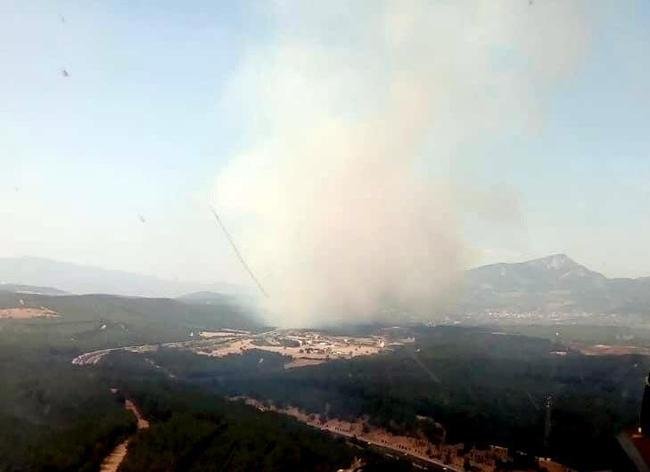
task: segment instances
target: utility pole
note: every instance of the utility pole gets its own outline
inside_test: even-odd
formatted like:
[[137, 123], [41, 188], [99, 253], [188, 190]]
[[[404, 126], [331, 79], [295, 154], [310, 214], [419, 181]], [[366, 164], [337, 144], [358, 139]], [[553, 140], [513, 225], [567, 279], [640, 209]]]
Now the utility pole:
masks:
[[549, 440], [551, 432], [551, 419], [552, 399], [552, 395], [550, 394], [546, 396], [545, 409], [545, 413], [544, 436], [544, 449], [548, 456]]

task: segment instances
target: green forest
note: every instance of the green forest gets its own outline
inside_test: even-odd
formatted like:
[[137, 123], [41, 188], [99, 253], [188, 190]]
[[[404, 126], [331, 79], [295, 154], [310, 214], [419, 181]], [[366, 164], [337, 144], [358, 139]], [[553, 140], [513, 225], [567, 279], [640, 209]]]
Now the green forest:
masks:
[[[186, 352], [163, 350], [151, 355], [155, 360], [183, 379], [224, 395], [247, 395], [281, 405], [295, 405], [311, 412], [346, 418], [368, 415], [373, 423], [397, 432], [408, 432], [416, 429], [416, 415], [430, 416], [445, 425], [448, 441], [481, 445], [497, 444], [555, 458], [582, 470], [607, 467], [616, 447], [615, 436], [622, 428], [636, 425], [644, 377], [650, 368], [650, 362], [644, 356], [586, 356], [574, 351], [563, 357], [550, 354], [556, 348], [550, 340], [521, 336], [506, 336], [479, 329], [439, 327], [415, 329], [416, 342], [410, 346], [373, 357], [334, 361], [321, 365], [286, 371], [281, 356], [259, 351], [222, 359], [215, 359]], [[551, 430], [545, 446], [544, 427], [547, 400], [550, 396]]]
[[[179, 471], [205, 470], [262, 471], [301, 470], [328, 471], [349, 466], [356, 455], [365, 457], [368, 471], [411, 470], [409, 463], [370, 453], [276, 414], [262, 413], [248, 406], [225, 401], [217, 394], [183, 381], [173, 381], [152, 369], [141, 355], [118, 353], [111, 356], [105, 365], [80, 367], [70, 364], [73, 358], [87, 350], [146, 342], [150, 343], [188, 339], [192, 330], [227, 328], [257, 329], [260, 325], [245, 313], [222, 306], [209, 306], [171, 300], [134, 299], [109, 296], [49, 297], [0, 293], [0, 306], [16, 306], [21, 298], [27, 306], [46, 303], [64, 316], [54, 319], [0, 320], [0, 374], [4, 380], [0, 392], [0, 472], [30, 472], [97, 471], [102, 460], [119, 443], [136, 432], [135, 417], [123, 408], [126, 395], [136, 401], [153, 427], [134, 436], [120, 471]], [[113, 388], [119, 388], [117, 395], [110, 392]]]
[[[97, 365], [73, 366], [71, 360], [84, 351], [108, 347], [191, 339], [191, 333], [202, 329], [233, 328], [264, 329], [253, 317], [226, 306], [211, 306], [161, 299], [135, 299], [109, 296], [49, 297], [45, 303], [63, 316], [54, 319], [0, 320], [0, 373], [4, 379], [0, 395], [0, 471], [94, 471], [113, 446], [135, 432], [135, 419], [123, 407], [124, 395], [135, 399], [153, 427], [134, 436], [121, 470], [251, 470], [322, 470], [331, 470], [348, 465], [362, 450], [289, 419], [223, 400], [223, 396], [246, 395], [281, 405], [295, 405], [309, 412], [350, 419], [366, 415], [372, 423], [400, 433], [414, 433], [419, 427], [417, 415], [431, 417], [445, 427], [447, 441], [480, 446], [495, 444], [553, 458], [583, 471], [610, 467], [617, 433], [623, 428], [636, 425], [644, 377], [650, 368], [650, 361], [644, 356], [586, 356], [572, 350], [562, 357], [550, 353], [559, 348], [549, 328], [524, 328], [540, 337], [495, 333], [487, 329], [413, 326], [403, 333], [416, 341], [372, 357], [333, 361], [320, 365], [285, 371], [283, 355], [255, 350], [219, 359], [163, 347], [145, 354], [113, 352]], [[365, 451], [369, 467], [381, 470], [389, 460]], [[360, 326], [353, 329], [339, 329], [336, 334], [368, 334], [378, 326]], [[16, 306], [18, 295], [0, 293], [1, 306]], [[43, 296], [30, 295], [23, 298], [25, 305], [37, 306], [45, 302]], [[544, 438], [547, 402], [550, 406], [550, 435]], [[389, 471], [410, 465], [391, 462]], [[593, 336], [607, 335], [603, 329], [593, 329]], [[112, 394], [110, 388], [119, 388], [120, 394]]]
[[271, 412], [262, 412], [238, 402], [227, 401], [196, 386], [182, 382], [172, 382], [162, 374], [146, 375], [150, 368], [142, 359], [130, 354], [118, 353], [103, 366], [105, 376], [137, 402], [143, 413], [152, 423], [152, 427], [138, 434], [129, 447], [129, 452], [120, 472], [153, 471], [285, 471], [294, 470], [317, 471], [332, 471], [349, 466], [355, 457], [363, 457], [367, 464], [365, 471], [412, 470], [408, 462], [391, 459], [356, 448], [347, 442], [322, 433], [285, 416]]

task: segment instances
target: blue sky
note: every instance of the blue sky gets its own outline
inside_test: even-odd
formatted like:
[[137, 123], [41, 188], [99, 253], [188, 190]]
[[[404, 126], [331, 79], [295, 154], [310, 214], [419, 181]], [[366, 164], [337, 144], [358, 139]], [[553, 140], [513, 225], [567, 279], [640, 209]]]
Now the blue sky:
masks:
[[[462, 167], [456, 173], [514, 187], [520, 196], [525, 227], [519, 234], [518, 250], [513, 251], [514, 258], [539, 256], [551, 252], [565, 252], [593, 268], [612, 275], [635, 276], [650, 274], [650, 260], [644, 253], [650, 230], [650, 136], [647, 129], [650, 124], [650, 32], [647, 27], [650, 16], [650, 3], [640, 2], [616, 2], [617, 8], [604, 8], [605, 2], [591, 3], [598, 18], [589, 51], [573, 75], [557, 85], [543, 103], [547, 111], [542, 131], [535, 135], [503, 135], [489, 146], [474, 151], [491, 156], [478, 166], [476, 159], [470, 160], [470, 168]], [[498, 234], [505, 240], [517, 239], [516, 230], [507, 227]]]
[[[169, 277], [180, 271], [181, 278], [202, 278], [201, 269], [214, 274], [211, 265], [222, 265], [220, 259], [228, 259], [227, 249], [212, 251], [210, 246], [220, 244], [200, 235], [209, 230], [214, 241], [213, 223], [193, 225], [202, 197], [207, 211], [209, 189], [222, 160], [235, 149], [242, 138], [228, 115], [219, 111], [221, 90], [251, 38], [262, 39], [266, 27], [244, 3], [206, 2], [180, 7], [178, 2], [0, 2], [4, 24], [0, 56], [4, 72], [0, 81], [0, 138], [3, 142], [2, 168], [3, 208], [17, 232], [3, 238], [5, 255], [35, 255], [156, 273]], [[186, 256], [189, 270], [178, 269], [179, 262], [168, 264], [157, 260], [179, 248], [173, 241], [178, 224], [192, 226], [202, 250], [180, 251], [179, 260]], [[138, 251], [151, 243], [158, 248], [143, 264], [133, 261]], [[193, 246], [190, 235], [182, 237], [179, 230], [179, 243]], [[144, 215], [148, 225], [141, 229], [138, 214]], [[71, 75], [66, 79], [60, 74], [63, 68]], [[101, 244], [92, 244], [101, 232]]]
[[[34, 255], [185, 279], [249, 283], [206, 211], [216, 177], [233, 156], [244, 150], [255, 136], [241, 111], [230, 100], [231, 83], [250, 51], [269, 46], [285, 34], [264, 2], [160, 1], [0, 1], [0, 12], [4, 25], [0, 32], [0, 199], [0, 216], [5, 226], [0, 237], [0, 256]], [[650, 3], [641, 0], [630, 2], [593, 2], [593, 29], [588, 49], [572, 72], [543, 91], [540, 101], [544, 111], [540, 129], [532, 134], [515, 126], [489, 140], [468, 147], [451, 166], [457, 184], [506, 189], [518, 198], [518, 221], [499, 225], [467, 217], [465, 238], [470, 246], [481, 253], [476, 263], [540, 256], [564, 251], [580, 262], [611, 275], [633, 276], [650, 275], [650, 252], [645, 250], [650, 234], [650, 44]]]

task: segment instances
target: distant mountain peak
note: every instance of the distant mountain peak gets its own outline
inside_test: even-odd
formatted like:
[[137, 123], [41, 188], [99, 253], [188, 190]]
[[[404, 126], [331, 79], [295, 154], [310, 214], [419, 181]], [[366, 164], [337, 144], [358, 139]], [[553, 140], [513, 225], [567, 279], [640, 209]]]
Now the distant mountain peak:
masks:
[[529, 261], [525, 262], [524, 264], [540, 266], [549, 269], [559, 270], [562, 269], [574, 268], [580, 265], [573, 260], [565, 254], [553, 254], [542, 258]]
[[565, 254], [553, 254], [548, 256], [523, 262], [493, 264], [469, 270], [466, 274], [463, 298], [460, 303], [461, 309], [468, 313], [490, 310], [519, 314], [526, 313], [568, 313], [597, 314], [650, 313], [650, 279], [611, 279], [576, 262]]
[[222, 293], [207, 290], [203, 290], [182, 295], [176, 298], [180, 300], [191, 301], [191, 300], [198, 301], [225, 301], [233, 297]]

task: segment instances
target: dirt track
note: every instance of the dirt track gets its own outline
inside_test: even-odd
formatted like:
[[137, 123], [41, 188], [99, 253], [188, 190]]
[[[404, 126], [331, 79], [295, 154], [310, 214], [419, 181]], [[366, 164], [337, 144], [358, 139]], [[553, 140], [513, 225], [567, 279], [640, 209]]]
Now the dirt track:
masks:
[[[116, 446], [106, 458], [105, 458], [100, 467], [100, 472], [117, 472], [128, 451], [128, 445], [133, 435]], [[125, 402], [124, 408], [132, 412], [137, 420], [137, 429], [140, 430], [149, 428], [150, 424], [142, 415], [135, 404], [131, 400], [127, 399]]]
[[363, 442], [367, 445], [408, 458], [417, 460], [441, 470], [448, 470], [452, 472], [462, 472], [462, 458], [458, 464], [445, 463], [425, 453], [427, 447], [422, 447], [422, 440], [405, 436], [396, 436], [378, 428], [371, 428], [364, 432], [364, 422], [360, 421], [353, 423], [347, 421], [336, 419], [320, 420], [319, 415], [309, 415], [294, 407], [283, 408], [269, 407], [251, 398], [245, 397], [234, 397], [230, 400], [242, 400], [247, 404], [263, 411], [273, 411], [290, 416], [307, 425], [335, 435]]
[[121, 443], [113, 449], [113, 451], [105, 458], [100, 467], [100, 472], [117, 472], [118, 469], [125, 457], [127, 452], [127, 448], [130, 438]]

